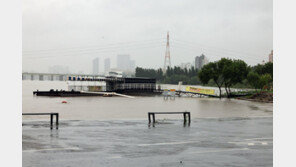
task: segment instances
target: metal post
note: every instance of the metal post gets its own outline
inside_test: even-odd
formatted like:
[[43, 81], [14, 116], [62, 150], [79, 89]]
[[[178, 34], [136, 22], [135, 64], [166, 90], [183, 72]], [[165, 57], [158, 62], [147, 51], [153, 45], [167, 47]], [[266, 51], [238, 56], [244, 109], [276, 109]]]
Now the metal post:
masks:
[[155, 123], [155, 113], [153, 113], [152, 117], [153, 115], [153, 123]]
[[53, 114], [50, 114], [50, 129], [54, 128], [53, 127]]
[[59, 121], [59, 113], [57, 113], [56, 116], [56, 129], [58, 129]]
[[183, 113], [184, 121], [185, 124], [186, 122], [186, 113]]
[[149, 125], [151, 122], [150, 113], [148, 113], [148, 115]]
[[191, 117], [190, 112], [188, 113], [189, 123], [191, 123]]

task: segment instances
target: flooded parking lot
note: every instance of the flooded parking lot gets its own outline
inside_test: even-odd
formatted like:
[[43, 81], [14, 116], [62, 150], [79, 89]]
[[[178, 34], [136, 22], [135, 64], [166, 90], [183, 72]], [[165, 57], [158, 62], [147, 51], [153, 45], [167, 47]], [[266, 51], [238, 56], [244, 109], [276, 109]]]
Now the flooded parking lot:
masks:
[[204, 119], [194, 119], [190, 125], [184, 127], [182, 120], [161, 120], [153, 127], [148, 127], [147, 122], [142, 120], [136, 121], [125, 121], [121, 120], [115, 121], [63, 121], [60, 126], [60, 130], [49, 130], [48, 122], [40, 121], [28, 121], [23, 124], [23, 166], [103, 166], [212, 166], [272, 166], [272, 150], [273, 146], [272, 129], [272, 118], [218, 118]]

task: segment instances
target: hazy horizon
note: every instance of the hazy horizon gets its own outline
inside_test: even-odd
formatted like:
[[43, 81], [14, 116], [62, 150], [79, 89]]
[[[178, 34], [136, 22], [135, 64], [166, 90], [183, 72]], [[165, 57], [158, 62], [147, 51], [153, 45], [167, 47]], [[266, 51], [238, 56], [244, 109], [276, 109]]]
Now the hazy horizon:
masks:
[[166, 36], [168, 30], [170, 34], [171, 61], [173, 66], [194, 61], [194, 57], [203, 54], [212, 62], [223, 57], [242, 59], [252, 66], [263, 61], [267, 61], [268, 55], [273, 48], [273, 12], [272, 0], [210, 0], [206, 1], [196, 0], [164, 0], [160, 1], [152, 0], [127, 0], [123, 1], [107, 0], [33, 0], [23, 0], [23, 71], [47, 72], [50, 67], [56, 65], [68, 66], [70, 71], [74, 72], [81, 71], [85, 73], [92, 73], [92, 59], [100, 57], [100, 71], [103, 72], [105, 58], [111, 58], [111, 68], [116, 68], [116, 55], [121, 54], [129, 54], [131, 59], [135, 60], [137, 66], [148, 68], [162, 68], [164, 63]]

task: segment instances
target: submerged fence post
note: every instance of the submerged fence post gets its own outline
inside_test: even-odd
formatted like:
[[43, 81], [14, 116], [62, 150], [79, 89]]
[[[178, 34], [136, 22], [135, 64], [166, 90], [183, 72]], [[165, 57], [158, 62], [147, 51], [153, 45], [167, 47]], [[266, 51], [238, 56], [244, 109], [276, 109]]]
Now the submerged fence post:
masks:
[[188, 112], [189, 124], [191, 123], [191, 116], [190, 112]]
[[53, 114], [50, 114], [50, 129], [53, 129]]
[[186, 113], [183, 113], [184, 121], [185, 124], [186, 122]]
[[149, 125], [151, 122], [150, 113], [148, 113], [148, 115]]
[[59, 113], [57, 113], [56, 116], [56, 129], [58, 129], [59, 123]]

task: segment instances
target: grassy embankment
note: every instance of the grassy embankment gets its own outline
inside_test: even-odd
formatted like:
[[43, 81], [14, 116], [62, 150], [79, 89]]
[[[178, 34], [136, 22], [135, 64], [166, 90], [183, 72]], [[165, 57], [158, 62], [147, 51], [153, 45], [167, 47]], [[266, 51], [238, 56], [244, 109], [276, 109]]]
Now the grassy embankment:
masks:
[[241, 97], [236, 97], [236, 99], [246, 100], [259, 102], [272, 103], [273, 103], [273, 91], [271, 90], [261, 90], [259, 91], [252, 91], [244, 92], [248, 95]]

